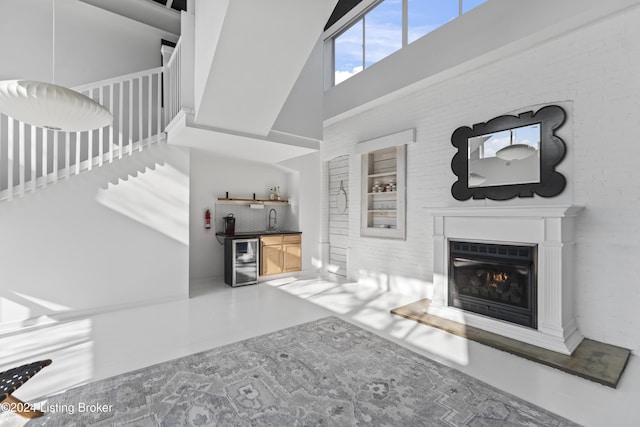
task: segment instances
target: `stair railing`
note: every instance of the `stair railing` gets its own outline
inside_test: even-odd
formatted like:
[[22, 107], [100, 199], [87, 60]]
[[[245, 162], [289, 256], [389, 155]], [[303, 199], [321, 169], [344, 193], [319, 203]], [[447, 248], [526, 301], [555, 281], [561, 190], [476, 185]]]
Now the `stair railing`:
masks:
[[183, 107], [182, 100], [182, 80], [183, 75], [182, 70], [182, 38], [180, 38], [173, 49], [169, 48], [164, 49], [169, 57], [166, 63], [164, 76], [165, 82], [165, 124], [169, 124], [177, 115]]
[[164, 139], [164, 123], [162, 109], [162, 67], [73, 88], [102, 104], [113, 113], [113, 125], [92, 131], [80, 132], [54, 131], [33, 126], [4, 115], [0, 113], [0, 200], [10, 200], [76, 174], [133, 153]]

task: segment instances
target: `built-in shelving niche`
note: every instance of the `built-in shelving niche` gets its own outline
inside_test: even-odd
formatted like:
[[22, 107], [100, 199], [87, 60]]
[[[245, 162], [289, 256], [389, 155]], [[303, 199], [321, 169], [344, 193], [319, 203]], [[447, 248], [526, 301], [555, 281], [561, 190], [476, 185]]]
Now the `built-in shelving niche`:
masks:
[[401, 239], [405, 239], [406, 181], [406, 144], [410, 143], [415, 141], [415, 129], [409, 130], [362, 142], [357, 145], [356, 152], [362, 154], [362, 202], [361, 235], [366, 236]]

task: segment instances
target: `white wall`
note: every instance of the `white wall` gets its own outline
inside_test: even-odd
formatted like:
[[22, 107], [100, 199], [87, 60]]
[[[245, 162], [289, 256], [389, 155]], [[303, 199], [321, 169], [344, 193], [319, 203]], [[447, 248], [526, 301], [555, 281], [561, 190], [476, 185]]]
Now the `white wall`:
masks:
[[[223, 247], [216, 239], [215, 230], [222, 231], [223, 216], [233, 212], [236, 217], [236, 231], [258, 231], [254, 227], [262, 226], [261, 230], [266, 229], [266, 219], [269, 209], [251, 211], [245, 206], [215, 204], [217, 199], [225, 196], [229, 191], [229, 197], [251, 198], [255, 192], [257, 199], [268, 199], [270, 187], [280, 186], [281, 197], [288, 199], [291, 195], [289, 188], [289, 172], [282, 168], [271, 165], [218, 156], [196, 149], [191, 149], [190, 229], [190, 279], [215, 277], [219, 278], [224, 276]], [[278, 209], [278, 223], [280, 228], [297, 230], [298, 226], [296, 217], [291, 221], [286, 221], [290, 208], [286, 206]], [[204, 212], [210, 208], [212, 215], [212, 230], [204, 230]], [[256, 215], [265, 220], [256, 219]], [[251, 225], [246, 224], [251, 220]]]
[[[176, 36], [76, 0], [56, 0], [55, 46], [55, 83], [67, 86], [76, 86], [161, 66], [160, 50], [162, 38], [176, 41]], [[4, 40], [0, 70], [0, 80], [21, 78], [51, 82], [54, 61], [52, 45], [53, 35], [52, 2], [41, 0], [22, 0], [13, 2], [3, 2], [0, 17], [0, 38]]]
[[186, 150], [161, 144], [126, 158], [49, 186], [36, 192], [0, 205], [0, 233], [2, 240], [0, 247], [0, 328], [8, 328], [26, 320], [47, 316], [76, 314], [96, 309], [188, 297], [189, 215], [189, 160]]
[[321, 158], [320, 153], [316, 152], [285, 161], [279, 164], [293, 171], [292, 177], [295, 181], [292, 185], [295, 193], [296, 188], [298, 196], [294, 198], [291, 210], [292, 220], [299, 220], [299, 229], [302, 233], [302, 269], [306, 271], [319, 269], [322, 258], [321, 246], [322, 238], [322, 190]]
[[195, 13], [195, 17], [194, 21], [195, 29], [194, 39], [195, 43], [194, 66], [194, 106], [197, 111], [201, 103], [209, 76], [212, 71], [212, 63], [222, 28], [224, 19], [229, 5], [229, 0], [221, 0], [217, 1], [193, 2], [196, 11], [189, 10], [189, 13]]
[[[640, 291], [637, 281], [637, 257], [640, 252], [640, 189], [637, 164], [640, 157], [640, 123], [637, 118], [640, 95], [640, 8], [635, 7], [518, 53], [511, 54], [464, 74], [446, 79], [436, 84], [417, 85], [410, 91], [326, 126], [322, 154], [323, 161], [351, 152], [356, 142], [413, 127], [417, 129], [417, 142], [407, 148], [407, 241], [359, 237], [361, 163], [357, 155], [350, 155], [350, 267], [352, 277], [361, 281], [373, 279], [388, 286], [419, 282], [429, 287], [433, 274], [432, 226], [429, 209], [436, 206], [469, 206], [523, 204], [576, 204], [586, 206], [577, 223], [575, 307], [579, 329], [586, 337], [636, 350], [640, 347], [640, 318], [637, 314]], [[550, 199], [534, 198], [500, 202], [482, 200], [458, 202], [451, 196], [450, 189], [456, 178], [451, 171], [450, 162], [456, 151], [450, 142], [451, 134], [457, 127], [486, 121], [499, 115], [537, 109], [546, 104], [557, 104], [566, 108], [568, 120], [558, 133], [567, 145], [567, 155], [559, 168], [567, 177], [568, 187], [560, 196]]]
[[280, 112], [273, 126], [273, 130], [320, 140], [322, 139], [323, 101], [323, 43], [320, 39], [314, 48]]

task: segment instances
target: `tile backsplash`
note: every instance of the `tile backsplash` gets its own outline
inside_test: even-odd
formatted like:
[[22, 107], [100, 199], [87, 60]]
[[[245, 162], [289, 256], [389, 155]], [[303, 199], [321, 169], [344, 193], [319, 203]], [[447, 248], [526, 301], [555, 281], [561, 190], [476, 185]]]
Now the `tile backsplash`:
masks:
[[267, 205], [262, 209], [252, 209], [247, 205], [221, 204], [215, 204], [215, 228], [216, 232], [224, 232], [224, 217], [232, 212], [235, 218], [235, 233], [268, 230], [268, 217], [270, 209], [274, 209], [277, 213], [277, 228], [284, 230], [292, 230], [288, 220], [289, 207], [287, 204], [277, 205]]

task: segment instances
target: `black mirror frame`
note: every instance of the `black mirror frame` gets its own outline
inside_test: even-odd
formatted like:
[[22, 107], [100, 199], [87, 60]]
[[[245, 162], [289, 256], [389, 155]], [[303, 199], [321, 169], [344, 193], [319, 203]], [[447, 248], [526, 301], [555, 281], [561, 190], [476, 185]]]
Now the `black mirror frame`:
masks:
[[[552, 197], [561, 193], [566, 185], [566, 178], [554, 168], [564, 159], [566, 148], [564, 141], [555, 135], [555, 131], [563, 125], [567, 114], [560, 106], [550, 105], [539, 109], [535, 114], [531, 111], [521, 113], [517, 116], [509, 115], [500, 116], [483, 123], [474, 124], [472, 129], [466, 126], [457, 128], [452, 134], [451, 142], [458, 150], [451, 163], [452, 172], [459, 178], [452, 186], [451, 191], [454, 198], [461, 201], [471, 198], [478, 199], [506, 200], [516, 197], [533, 197], [534, 193], [544, 197]], [[540, 183], [532, 183], [468, 188], [468, 139], [474, 137], [530, 125], [540, 123]]]

